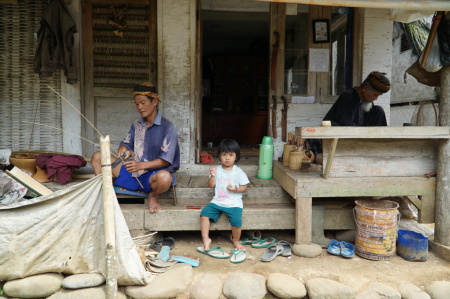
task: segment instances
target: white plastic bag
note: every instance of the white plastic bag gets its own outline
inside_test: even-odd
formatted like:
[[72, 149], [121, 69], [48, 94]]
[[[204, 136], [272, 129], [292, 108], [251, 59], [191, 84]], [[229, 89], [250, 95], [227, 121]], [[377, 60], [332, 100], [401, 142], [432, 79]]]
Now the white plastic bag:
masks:
[[[431, 72], [438, 72], [442, 67], [443, 66], [440, 58], [440, 52], [438, 40], [438, 36], [436, 35], [433, 41], [428, 55], [424, 66], [423, 67], [426, 71]], [[419, 59], [419, 62], [422, 63], [423, 55], [425, 53], [422, 53]]]

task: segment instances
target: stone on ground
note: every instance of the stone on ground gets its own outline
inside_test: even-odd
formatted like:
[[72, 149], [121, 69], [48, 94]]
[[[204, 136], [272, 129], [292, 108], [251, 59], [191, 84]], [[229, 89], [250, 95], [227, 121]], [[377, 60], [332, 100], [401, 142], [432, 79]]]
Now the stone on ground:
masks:
[[303, 257], [312, 258], [319, 256], [322, 252], [322, 247], [319, 245], [315, 244], [311, 243], [313, 244], [294, 244], [292, 248], [292, 251], [295, 255]]
[[[99, 299], [106, 299], [106, 289], [104, 285], [103, 286], [97, 287], [77, 289], [64, 289], [57, 292], [51, 296], [46, 299], [94, 299], [92, 298]], [[118, 292], [115, 299], [127, 299], [126, 295], [120, 292]]]
[[357, 295], [356, 299], [373, 299], [377, 298], [392, 299], [400, 299], [402, 298], [400, 293], [395, 289], [387, 285], [376, 282], [372, 282], [366, 290]]
[[352, 289], [345, 285], [336, 281], [324, 278], [314, 278], [306, 281], [306, 287], [309, 299], [321, 299], [325, 298], [342, 299], [352, 299], [355, 297], [355, 293]]
[[87, 274], [81, 274], [71, 275], [67, 277], [63, 280], [62, 285], [64, 288], [73, 289], [77, 289], [90, 287], [94, 287], [102, 285], [105, 281], [105, 279], [103, 275], [99, 273], [91, 273]]
[[196, 299], [217, 299], [221, 297], [222, 291], [222, 280], [216, 275], [207, 273], [201, 275], [195, 282], [195, 284], [191, 287], [190, 294], [189, 298]]
[[28, 298], [38, 298], [47, 297], [53, 294], [60, 289], [62, 282], [64, 278], [61, 274], [51, 273], [46, 273], [9, 281], [4, 284], [3, 289], [6, 295], [11, 297]]
[[448, 299], [450, 295], [450, 281], [435, 281], [426, 287], [426, 292], [430, 295], [432, 299]]
[[420, 289], [419, 287], [412, 283], [403, 283], [398, 286], [398, 288], [402, 299], [431, 299], [430, 295]]
[[266, 279], [262, 275], [250, 273], [235, 273], [228, 276], [224, 282], [223, 289], [223, 294], [226, 298], [233, 299], [260, 299], [264, 298], [267, 293], [266, 283]]
[[268, 290], [276, 296], [281, 299], [286, 299], [303, 298], [307, 295], [306, 289], [302, 282], [295, 278], [289, 275], [280, 273], [273, 273], [268, 276], [267, 282], [267, 286]]
[[192, 282], [193, 273], [192, 266], [184, 263], [179, 263], [171, 267], [171, 269], [164, 273], [155, 277], [148, 285], [142, 286], [129, 286], [125, 288], [125, 294], [135, 299], [169, 298], [173, 298], [182, 293], [189, 288]]

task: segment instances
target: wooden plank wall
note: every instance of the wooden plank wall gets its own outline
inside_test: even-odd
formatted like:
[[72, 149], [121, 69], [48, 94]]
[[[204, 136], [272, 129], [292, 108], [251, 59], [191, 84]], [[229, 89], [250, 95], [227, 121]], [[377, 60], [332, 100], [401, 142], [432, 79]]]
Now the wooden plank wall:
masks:
[[[330, 172], [330, 177], [417, 177], [421, 177], [426, 173], [431, 172], [436, 170], [437, 149], [437, 140], [411, 139], [396, 140], [392, 139], [339, 139]], [[323, 139], [324, 159], [325, 166], [328, 158], [331, 139]]]

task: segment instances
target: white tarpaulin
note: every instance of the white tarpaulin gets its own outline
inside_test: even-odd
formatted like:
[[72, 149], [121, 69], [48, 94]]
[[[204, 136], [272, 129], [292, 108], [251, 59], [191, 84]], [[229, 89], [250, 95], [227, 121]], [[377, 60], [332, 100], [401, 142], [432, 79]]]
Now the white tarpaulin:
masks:
[[422, 10], [446, 11], [450, 10], [450, 1], [446, 0], [257, 0], [262, 1], [278, 3], [304, 4], [313, 5], [335, 6], [344, 7], [351, 7], [374, 8], [397, 9]]
[[[102, 194], [102, 176], [100, 175], [85, 182], [54, 193], [9, 205], [0, 207], [0, 281], [4, 281], [31, 276], [37, 274], [54, 272], [55, 273], [74, 274], [99, 272], [106, 277], [105, 245]], [[150, 281], [149, 276], [142, 264], [116, 198], [114, 202], [117, 269], [117, 280], [119, 285], [145, 285]]]

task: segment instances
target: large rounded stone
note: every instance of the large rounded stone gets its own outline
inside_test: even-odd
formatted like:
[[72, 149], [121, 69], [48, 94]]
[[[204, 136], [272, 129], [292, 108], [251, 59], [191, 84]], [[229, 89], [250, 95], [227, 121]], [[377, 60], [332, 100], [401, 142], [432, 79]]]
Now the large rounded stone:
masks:
[[400, 293], [395, 289], [387, 285], [376, 282], [372, 282], [367, 289], [367, 290], [357, 295], [356, 299], [364, 299], [377, 298], [396, 299], [400, 299], [402, 298]]
[[13, 280], [6, 282], [3, 288], [6, 295], [11, 297], [28, 298], [38, 298], [47, 297], [53, 294], [60, 289], [62, 282], [64, 278], [61, 274], [51, 273], [45, 273], [24, 278], [20, 279]]
[[223, 295], [230, 299], [260, 299], [264, 298], [267, 293], [266, 282], [264, 276], [258, 274], [248, 273], [235, 273], [228, 276], [224, 283], [223, 288]]
[[303, 257], [312, 258], [319, 256], [322, 252], [322, 247], [319, 245], [315, 244], [311, 243], [313, 244], [294, 244], [292, 250], [292, 251], [295, 255]]
[[450, 281], [435, 281], [428, 285], [425, 290], [430, 295], [432, 299], [449, 299], [450, 297]]
[[309, 299], [337, 298], [342, 299], [353, 299], [355, 296], [355, 292], [347, 286], [343, 284], [336, 281], [324, 278], [314, 278], [306, 281], [306, 287], [308, 294]]
[[207, 273], [202, 275], [196, 280], [194, 285], [191, 287], [190, 294], [190, 299], [215, 299], [219, 298], [222, 293], [222, 282], [220, 278], [216, 275]]
[[[48, 299], [102, 299], [106, 299], [106, 291], [105, 286], [96, 287], [79, 289], [64, 289], [58, 292], [47, 298]], [[118, 292], [115, 299], [127, 299], [127, 296], [125, 294]]]
[[89, 287], [93, 287], [101, 285], [105, 282], [105, 279], [103, 275], [99, 273], [91, 273], [87, 274], [83, 274], [71, 275], [67, 277], [63, 280], [62, 285], [64, 288], [73, 289], [85, 288]]
[[125, 288], [125, 293], [129, 296], [135, 299], [171, 298], [173, 298], [186, 290], [191, 285], [193, 273], [192, 266], [185, 263], [182, 263], [173, 265], [170, 270], [156, 277], [146, 286], [129, 286]]
[[273, 273], [268, 276], [267, 282], [267, 286], [270, 292], [279, 298], [284, 299], [304, 298], [307, 294], [306, 289], [302, 282], [295, 278], [289, 275], [280, 273]]
[[430, 295], [423, 291], [417, 286], [415, 284], [409, 283], [403, 283], [398, 286], [400, 294], [402, 299], [431, 299]]

